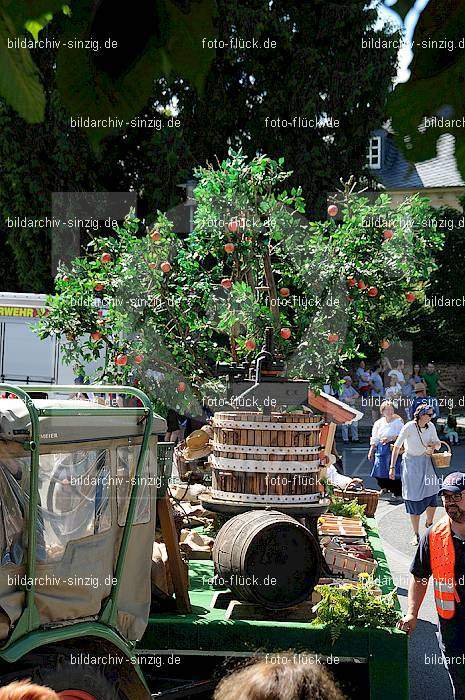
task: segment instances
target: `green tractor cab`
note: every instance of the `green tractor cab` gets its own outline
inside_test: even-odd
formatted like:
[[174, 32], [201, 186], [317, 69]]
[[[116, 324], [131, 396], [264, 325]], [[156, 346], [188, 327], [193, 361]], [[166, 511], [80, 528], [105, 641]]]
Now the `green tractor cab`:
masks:
[[[157, 463], [157, 435], [166, 432], [166, 421], [154, 413], [149, 398], [137, 388], [116, 386], [24, 386], [0, 385], [0, 390], [17, 398], [0, 399], [0, 656], [2, 684], [26, 675], [61, 692], [61, 697], [93, 700], [146, 698], [151, 696], [133, 653], [135, 642], [141, 638], [148, 622], [151, 594], [150, 573], [156, 514], [157, 488], [162, 486]], [[139, 398], [140, 408], [111, 407], [84, 400], [34, 399], [30, 395], [39, 392], [66, 394], [87, 391], [106, 395], [116, 393]], [[85, 664], [86, 654], [98, 654], [114, 655], [115, 663], [107, 669]], [[36, 663], [42, 668], [36, 677]]]

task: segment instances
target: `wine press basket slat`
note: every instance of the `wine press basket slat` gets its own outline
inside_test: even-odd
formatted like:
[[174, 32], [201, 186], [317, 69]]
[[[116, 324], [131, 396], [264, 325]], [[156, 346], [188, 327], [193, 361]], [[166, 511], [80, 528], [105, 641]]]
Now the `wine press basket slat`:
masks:
[[213, 448], [210, 460], [212, 468], [212, 494], [216, 499], [255, 504], [274, 504], [283, 503], [290, 504], [317, 503], [320, 497], [320, 461], [322, 416], [305, 413], [282, 414], [278, 413], [228, 413], [215, 413], [213, 420]]

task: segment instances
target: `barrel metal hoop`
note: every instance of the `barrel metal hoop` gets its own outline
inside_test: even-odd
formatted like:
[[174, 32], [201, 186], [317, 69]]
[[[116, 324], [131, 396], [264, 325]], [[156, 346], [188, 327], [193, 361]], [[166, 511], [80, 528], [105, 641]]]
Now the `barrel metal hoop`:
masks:
[[213, 468], [231, 470], [229, 471], [246, 472], [281, 473], [294, 473], [298, 472], [303, 473], [314, 473], [319, 472], [320, 466], [320, 460], [315, 460], [306, 462], [290, 461], [266, 461], [237, 459], [225, 458], [220, 456], [210, 455], [210, 461]]
[[312, 423], [284, 423], [262, 422], [228, 420], [227, 420], [214, 420], [213, 425], [214, 428], [247, 429], [253, 429], [259, 431], [270, 430], [275, 431], [279, 430], [282, 431], [315, 432], [320, 431], [323, 421]]
[[283, 504], [300, 503], [314, 503], [319, 501], [320, 497], [320, 493], [300, 495], [266, 495], [246, 494], [233, 492], [229, 492], [213, 489], [211, 491], [212, 497], [218, 500], [224, 500], [230, 502], [257, 503], [279, 503]]
[[296, 455], [299, 454], [314, 455], [319, 454], [321, 448], [319, 445], [310, 447], [302, 447], [264, 446], [236, 445], [232, 445], [221, 443], [214, 441], [212, 446], [214, 451], [223, 452], [228, 452], [250, 454], [269, 454], [273, 455], [278, 454], [292, 454]]

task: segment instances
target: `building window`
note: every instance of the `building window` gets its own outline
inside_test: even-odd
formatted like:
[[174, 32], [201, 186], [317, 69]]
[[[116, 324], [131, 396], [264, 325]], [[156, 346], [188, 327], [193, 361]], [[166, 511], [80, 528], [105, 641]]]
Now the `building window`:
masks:
[[373, 169], [381, 169], [381, 136], [374, 136], [369, 139], [369, 146], [367, 156], [367, 164], [368, 168]]

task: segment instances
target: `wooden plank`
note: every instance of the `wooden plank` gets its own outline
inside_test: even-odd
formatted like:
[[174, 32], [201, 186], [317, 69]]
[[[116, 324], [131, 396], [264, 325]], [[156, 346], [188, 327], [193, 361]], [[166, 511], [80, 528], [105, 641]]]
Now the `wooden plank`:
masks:
[[337, 424], [332, 422], [329, 425], [323, 452], [324, 456], [328, 457], [332, 452], [333, 446], [337, 425]]
[[191, 607], [188, 590], [188, 585], [186, 573], [187, 571], [186, 566], [181, 557], [177, 533], [174, 520], [172, 506], [167, 493], [158, 502], [158, 515], [164, 544], [165, 544], [168, 556], [168, 561], [176, 600], [177, 608], [180, 613], [191, 613]]

